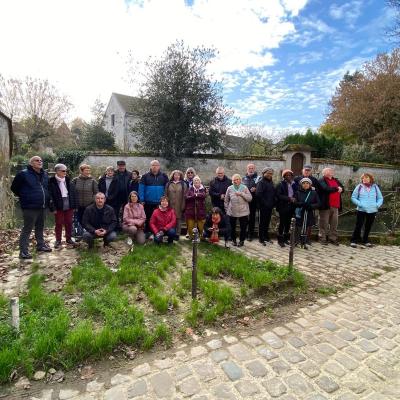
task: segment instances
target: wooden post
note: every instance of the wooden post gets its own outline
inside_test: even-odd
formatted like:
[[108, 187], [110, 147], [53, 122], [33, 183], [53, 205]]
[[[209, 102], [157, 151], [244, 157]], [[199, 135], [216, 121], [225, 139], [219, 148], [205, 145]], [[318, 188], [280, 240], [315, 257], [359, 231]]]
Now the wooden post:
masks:
[[295, 241], [295, 222], [296, 222], [295, 218], [292, 218], [291, 220], [290, 231], [290, 239], [289, 258], [289, 269], [292, 270], [293, 266], [294, 253]]
[[12, 324], [13, 328], [15, 328], [17, 332], [19, 332], [20, 322], [19, 303], [19, 297], [14, 297], [10, 299], [11, 306]]
[[192, 255], [192, 299], [196, 299], [197, 297], [197, 248], [199, 241], [199, 232], [197, 228], [193, 228], [193, 237], [194, 237], [192, 242], [193, 246]]

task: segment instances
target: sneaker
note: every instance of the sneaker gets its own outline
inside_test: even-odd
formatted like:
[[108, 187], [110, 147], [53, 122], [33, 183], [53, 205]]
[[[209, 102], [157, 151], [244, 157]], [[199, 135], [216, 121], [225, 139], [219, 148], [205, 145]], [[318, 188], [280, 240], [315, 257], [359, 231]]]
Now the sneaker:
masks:
[[37, 248], [37, 251], [40, 252], [52, 252], [52, 249], [46, 244], [42, 245], [42, 246]]
[[128, 237], [126, 241], [126, 243], [128, 246], [132, 246], [133, 242], [132, 238], [130, 237]]
[[226, 241], [225, 243], [225, 247], [226, 249], [230, 249], [229, 243]]
[[55, 249], [57, 249], [61, 248], [61, 241], [55, 241], [54, 246]]
[[357, 247], [357, 244], [353, 242], [351, 242], [350, 245], [350, 247], [355, 248]]
[[34, 257], [28, 252], [20, 252], [19, 257], [21, 259], [31, 259]]
[[238, 247], [243, 247], [244, 245], [244, 241], [239, 241]]
[[369, 242], [365, 243], [364, 244], [365, 247], [369, 247], [369, 248], [374, 246]]

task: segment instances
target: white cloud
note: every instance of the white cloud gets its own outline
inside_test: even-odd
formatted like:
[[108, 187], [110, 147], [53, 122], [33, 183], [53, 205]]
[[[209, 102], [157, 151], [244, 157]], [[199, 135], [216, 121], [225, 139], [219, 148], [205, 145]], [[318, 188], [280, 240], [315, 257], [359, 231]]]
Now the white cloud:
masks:
[[296, 32], [291, 18], [296, 17], [308, 0], [250, 0], [246, 1], [214, 0], [195, 0], [190, 7], [182, 0], [144, 0], [127, 3], [123, 0], [7, 0], [3, 0], [1, 9], [3, 18], [0, 27], [0, 37], [9, 39], [2, 41], [2, 54], [8, 56], [2, 58], [1, 73], [7, 76], [23, 76], [28, 75], [47, 78], [64, 92], [70, 95], [73, 102], [77, 106], [75, 113], [88, 118], [88, 111], [95, 98], [99, 96], [106, 102], [112, 91], [127, 93], [131, 90], [126, 79], [128, 51], [138, 61], [151, 55], [159, 56], [166, 47], [177, 39], [183, 39], [191, 46], [201, 45], [212, 46], [219, 50], [219, 54], [212, 66], [212, 71], [219, 77], [225, 72], [242, 71], [248, 68], [261, 68], [272, 65], [276, 62], [270, 50], [277, 48], [288, 35]]
[[337, 20], [344, 19], [348, 24], [352, 25], [358, 18], [361, 14], [362, 10], [363, 2], [362, 0], [355, 0], [349, 2], [342, 5], [332, 4], [329, 10], [329, 13], [332, 18]]

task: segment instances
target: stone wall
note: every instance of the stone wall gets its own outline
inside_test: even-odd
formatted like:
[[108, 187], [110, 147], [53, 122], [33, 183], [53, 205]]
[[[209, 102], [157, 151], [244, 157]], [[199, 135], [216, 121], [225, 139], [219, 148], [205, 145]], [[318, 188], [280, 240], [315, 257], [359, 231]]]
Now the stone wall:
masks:
[[0, 113], [0, 206], [0, 228], [6, 227], [11, 220], [12, 215], [11, 208], [11, 201], [9, 189], [10, 185], [9, 172], [9, 165], [10, 145], [11, 147], [10, 138], [9, 127], [7, 119]]
[[[218, 166], [223, 166], [228, 176], [238, 173], [245, 174], [247, 163], [254, 162], [259, 172], [264, 166], [271, 166], [274, 170], [274, 181], [279, 181], [282, 169], [288, 168], [287, 156], [280, 158], [266, 158], [268, 157], [245, 158], [231, 157], [227, 156], [218, 158], [213, 156], [201, 158], [184, 158], [180, 167], [183, 172], [190, 166], [194, 168], [206, 184], [215, 175], [215, 171]], [[314, 175], [318, 177], [322, 176], [322, 170], [326, 167], [331, 167], [335, 169], [335, 174], [346, 186], [353, 187], [355, 183], [359, 181], [361, 174], [365, 172], [370, 172], [376, 177], [376, 181], [382, 186], [389, 187], [396, 185], [400, 186], [400, 171], [398, 168], [391, 166], [368, 164], [358, 164], [354, 166], [344, 162], [338, 161], [330, 161], [319, 159], [310, 159], [314, 169]], [[93, 154], [87, 156], [84, 161], [93, 167], [94, 171], [93, 175], [97, 177], [104, 172], [106, 167], [110, 165], [116, 166], [116, 162], [122, 158], [126, 161], [128, 170], [138, 169], [141, 174], [148, 171], [150, 162], [156, 157], [148, 156], [138, 156], [119, 154]], [[158, 158], [164, 171], [169, 174], [171, 171], [166, 167], [168, 164], [166, 160]]]

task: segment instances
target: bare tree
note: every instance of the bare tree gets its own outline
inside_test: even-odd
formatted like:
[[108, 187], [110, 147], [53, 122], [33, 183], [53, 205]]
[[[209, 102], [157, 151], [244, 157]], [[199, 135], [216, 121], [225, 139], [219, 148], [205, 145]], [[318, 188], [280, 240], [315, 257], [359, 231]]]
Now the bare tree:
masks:
[[394, 17], [394, 22], [392, 26], [389, 29], [387, 33], [390, 37], [393, 37], [396, 41], [400, 41], [400, 0], [387, 0], [386, 2], [388, 6], [392, 8], [393, 9], [395, 14]]
[[39, 120], [45, 120], [53, 127], [60, 125], [69, 111], [72, 107], [68, 97], [59, 93], [58, 89], [47, 80], [42, 80], [38, 78], [27, 77], [22, 80], [12, 78], [6, 79], [0, 74], [0, 107], [13, 119], [19, 120], [36, 117]]

